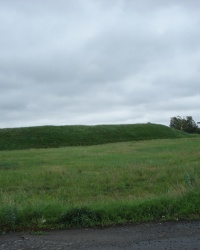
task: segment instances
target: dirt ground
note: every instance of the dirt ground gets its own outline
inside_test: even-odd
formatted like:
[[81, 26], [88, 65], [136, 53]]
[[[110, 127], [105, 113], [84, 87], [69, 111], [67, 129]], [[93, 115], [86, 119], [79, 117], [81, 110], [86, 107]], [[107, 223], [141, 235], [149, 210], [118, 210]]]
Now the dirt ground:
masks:
[[31, 249], [38, 250], [61, 250], [68, 249], [73, 250], [86, 249], [90, 250], [97, 249], [112, 250], [125, 249], [144, 250], [151, 249], [155, 250], [170, 249], [183, 250], [187, 249], [200, 250], [200, 221], [180, 222], [151, 223], [145, 223], [133, 225], [118, 226], [101, 229], [73, 229], [44, 232], [39, 235], [25, 232], [0, 235], [0, 250], [27, 250]]

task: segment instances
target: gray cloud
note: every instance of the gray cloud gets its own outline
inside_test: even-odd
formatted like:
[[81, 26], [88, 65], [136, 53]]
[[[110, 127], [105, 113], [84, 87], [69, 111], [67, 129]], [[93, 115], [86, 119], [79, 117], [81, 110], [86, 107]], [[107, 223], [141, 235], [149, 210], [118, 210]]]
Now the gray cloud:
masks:
[[40, 1], [11, 0], [0, 2], [0, 89], [0, 112], [1, 116], [0, 127], [8, 127], [53, 124], [82, 124], [151, 122], [169, 124], [170, 117], [178, 115], [184, 116], [192, 115], [195, 120], [200, 119], [198, 113], [200, 106], [199, 100], [200, 90], [199, 84], [200, 74], [200, 33], [199, 29], [200, 21], [200, 1], [163, 1], [155, 0], [151, 1], [105, 0], [83, 0], [72, 1], [56, 0]]

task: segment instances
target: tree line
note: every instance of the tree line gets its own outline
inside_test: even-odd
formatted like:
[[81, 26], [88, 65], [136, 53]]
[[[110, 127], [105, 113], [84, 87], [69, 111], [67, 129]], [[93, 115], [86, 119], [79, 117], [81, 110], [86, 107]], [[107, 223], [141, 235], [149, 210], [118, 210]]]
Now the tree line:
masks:
[[173, 128], [189, 133], [200, 133], [200, 129], [197, 124], [193, 119], [192, 116], [188, 116], [181, 118], [183, 117], [178, 116], [176, 117], [171, 117], [170, 122], [170, 127]]

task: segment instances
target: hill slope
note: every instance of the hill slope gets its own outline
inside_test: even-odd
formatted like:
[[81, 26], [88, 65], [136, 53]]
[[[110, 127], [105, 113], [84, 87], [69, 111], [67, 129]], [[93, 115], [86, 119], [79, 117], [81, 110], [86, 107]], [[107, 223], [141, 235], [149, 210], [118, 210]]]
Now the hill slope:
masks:
[[73, 126], [42, 126], [36, 127], [18, 128], [0, 129], [0, 150], [13, 150], [35, 148], [43, 148], [56, 147], [71, 146], [90, 145], [110, 143], [124, 141], [133, 141], [154, 139], [175, 138], [189, 137], [190, 135], [185, 133], [168, 127], [163, 125], [151, 124], [130, 124], [128, 125], [108, 125], [86, 126], [81, 125]]

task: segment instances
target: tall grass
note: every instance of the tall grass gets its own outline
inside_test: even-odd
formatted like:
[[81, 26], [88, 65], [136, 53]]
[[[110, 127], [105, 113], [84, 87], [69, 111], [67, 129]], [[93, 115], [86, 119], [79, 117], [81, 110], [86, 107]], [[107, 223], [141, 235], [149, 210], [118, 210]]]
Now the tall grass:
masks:
[[0, 226], [1, 230], [31, 229], [61, 227], [100, 225], [139, 221], [154, 220], [200, 218], [200, 170], [199, 166], [200, 158], [200, 138], [183, 138], [179, 139], [152, 140], [136, 142], [125, 142], [94, 146], [70, 147], [51, 149], [36, 149], [9, 151], [1, 151], [0, 156]]

